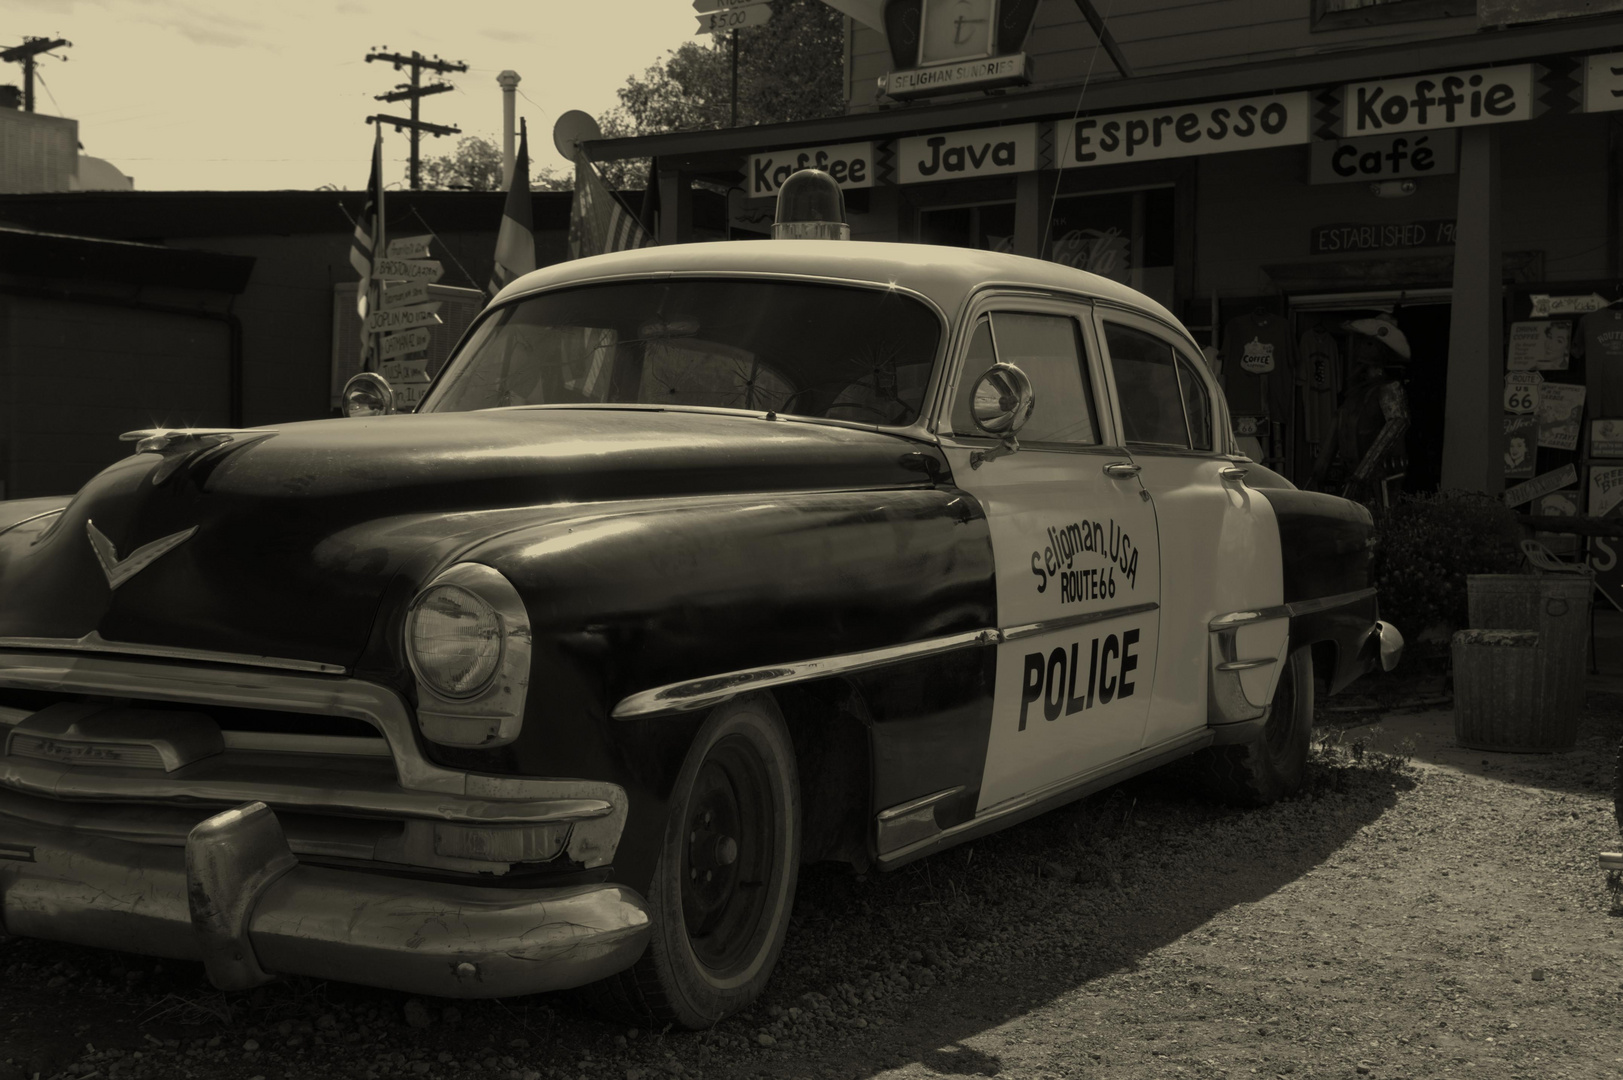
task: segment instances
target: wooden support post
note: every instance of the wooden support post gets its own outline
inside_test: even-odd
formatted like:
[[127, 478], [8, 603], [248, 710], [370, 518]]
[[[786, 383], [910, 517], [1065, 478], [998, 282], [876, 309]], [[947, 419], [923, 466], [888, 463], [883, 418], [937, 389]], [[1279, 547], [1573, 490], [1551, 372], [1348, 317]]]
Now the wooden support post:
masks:
[[[1501, 244], [1499, 145], [1496, 125], [1466, 127], [1460, 131], [1456, 244], [1453, 277], [1441, 487], [1498, 494], [1504, 483], [1502, 440], [1504, 346], [1503, 341], [1503, 266]], [[1414, 357], [1416, 363], [1427, 363], [1426, 357]]]
[[690, 242], [692, 238], [692, 185], [685, 173], [679, 171], [667, 171], [662, 169], [658, 175], [660, 206], [658, 243], [664, 245]]

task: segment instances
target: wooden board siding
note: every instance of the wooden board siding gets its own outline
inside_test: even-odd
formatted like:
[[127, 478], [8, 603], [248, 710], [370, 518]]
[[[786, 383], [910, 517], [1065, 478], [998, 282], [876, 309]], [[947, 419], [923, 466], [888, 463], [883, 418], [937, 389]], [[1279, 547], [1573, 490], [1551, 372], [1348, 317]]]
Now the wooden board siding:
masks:
[[[1308, 0], [1116, 0], [1106, 22], [1138, 75], [1238, 64], [1299, 55], [1472, 34], [1479, 28], [1475, 16], [1312, 31]], [[1070, 0], [1046, 0], [1024, 48], [1033, 58], [1035, 87], [1119, 78], [1110, 60], [1098, 50], [1096, 38]], [[857, 23], [851, 36], [849, 99], [851, 111], [869, 111], [877, 107], [875, 79], [890, 69], [890, 57], [883, 34]]]

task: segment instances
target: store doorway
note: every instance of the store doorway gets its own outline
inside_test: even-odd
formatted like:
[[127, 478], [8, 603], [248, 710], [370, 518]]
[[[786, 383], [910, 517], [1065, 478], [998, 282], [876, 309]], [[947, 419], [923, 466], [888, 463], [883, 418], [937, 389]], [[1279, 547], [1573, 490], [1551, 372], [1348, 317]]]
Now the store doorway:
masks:
[[1438, 490], [1441, 477], [1451, 302], [1449, 289], [1441, 289], [1296, 296], [1288, 298], [1293, 338], [1297, 343], [1298, 394], [1293, 483], [1308, 486], [1328, 442], [1329, 431], [1348, 402], [1347, 388], [1357, 381], [1349, 360], [1354, 333], [1348, 323], [1388, 315], [1406, 338], [1411, 357], [1386, 369], [1386, 378], [1402, 385], [1411, 419], [1404, 437], [1404, 460], [1386, 492], [1428, 493]]

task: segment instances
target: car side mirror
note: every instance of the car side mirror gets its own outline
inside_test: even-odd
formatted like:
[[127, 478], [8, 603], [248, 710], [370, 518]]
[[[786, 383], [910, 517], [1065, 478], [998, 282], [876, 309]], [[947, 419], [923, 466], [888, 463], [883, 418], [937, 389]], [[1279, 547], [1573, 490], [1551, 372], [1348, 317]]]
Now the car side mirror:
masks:
[[347, 417], [362, 417], [388, 415], [395, 412], [395, 396], [392, 387], [384, 377], [374, 372], [361, 372], [348, 380], [343, 389], [341, 397], [343, 414]]
[[1035, 394], [1030, 380], [1020, 368], [1011, 363], [999, 362], [982, 374], [974, 385], [970, 405], [971, 419], [981, 431], [1000, 439], [1000, 445], [989, 451], [977, 451], [971, 455], [971, 467], [976, 470], [984, 463], [1019, 449], [1016, 434], [1029, 420], [1035, 405]]

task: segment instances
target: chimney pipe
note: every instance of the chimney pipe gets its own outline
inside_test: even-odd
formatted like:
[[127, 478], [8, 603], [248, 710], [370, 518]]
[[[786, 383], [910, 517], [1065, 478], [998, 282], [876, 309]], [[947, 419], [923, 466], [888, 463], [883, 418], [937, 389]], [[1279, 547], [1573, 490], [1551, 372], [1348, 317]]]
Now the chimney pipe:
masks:
[[510, 69], [501, 71], [496, 80], [503, 90], [503, 189], [511, 189], [515, 160], [515, 142], [516, 132], [515, 109], [515, 90], [522, 77]]

